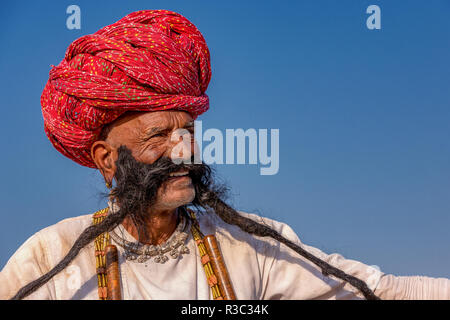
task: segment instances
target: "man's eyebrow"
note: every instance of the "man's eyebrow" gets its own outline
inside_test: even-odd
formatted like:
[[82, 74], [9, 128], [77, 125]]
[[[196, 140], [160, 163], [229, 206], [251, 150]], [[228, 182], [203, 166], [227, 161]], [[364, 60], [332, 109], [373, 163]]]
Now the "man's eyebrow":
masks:
[[159, 127], [153, 127], [145, 133], [146, 136], [150, 136], [156, 133], [158, 133], [166, 129]]
[[[169, 130], [166, 128], [156, 127], [152, 127], [152, 128], [145, 132], [145, 136], [149, 137], [153, 135], [154, 134], [164, 131]], [[190, 128], [194, 127], [194, 121], [189, 121], [188, 123], [187, 121], [183, 127], [184, 128]]]

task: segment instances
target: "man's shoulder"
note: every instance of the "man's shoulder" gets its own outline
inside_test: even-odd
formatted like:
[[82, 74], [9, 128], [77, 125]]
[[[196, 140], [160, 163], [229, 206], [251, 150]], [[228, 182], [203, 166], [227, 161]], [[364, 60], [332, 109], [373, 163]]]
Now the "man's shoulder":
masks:
[[73, 243], [86, 228], [92, 225], [92, 219], [93, 213], [87, 214], [66, 218], [54, 224], [42, 229], [35, 234], [42, 242], [46, 243], [51, 246], [55, 246], [55, 242], [58, 242], [58, 247], [61, 247], [62, 251], [65, 251], [73, 245]]
[[83, 215], [66, 218], [54, 224], [42, 229], [38, 232], [41, 236], [45, 235], [49, 233], [61, 232], [65, 233], [69, 231], [72, 232], [82, 231], [87, 227], [92, 224], [92, 214], [85, 214]]
[[8, 261], [7, 265], [11, 262], [21, 265], [25, 264], [29, 261], [34, 261], [35, 264], [39, 265], [41, 269], [48, 271], [54, 264], [55, 260], [66, 254], [68, 250], [72, 247], [73, 243], [87, 226], [91, 225], [92, 215], [88, 214], [64, 219], [54, 224], [40, 230], [31, 236], [18, 248], [14, 254]]
[[[250, 234], [244, 231], [238, 225], [231, 225], [225, 222], [217, 215], [213, 213], [205, 213], [198, 216], [200, 225], [205, 228], [205, 232], [212, 232], [217, 233], [245, 241], [249, 241], [252, 239], [257, 239], [262, 240], [265, 242], [273, 242], [274, 240]], [[241, 211], [237, 212], [242, 216], [252, 220], [255, 222], [269, 227], [285, 237], [296, 243], [301, 243], [297, 235], [287, 223], [279, 221], [278, 220], [262, 216], [258, 214]]]

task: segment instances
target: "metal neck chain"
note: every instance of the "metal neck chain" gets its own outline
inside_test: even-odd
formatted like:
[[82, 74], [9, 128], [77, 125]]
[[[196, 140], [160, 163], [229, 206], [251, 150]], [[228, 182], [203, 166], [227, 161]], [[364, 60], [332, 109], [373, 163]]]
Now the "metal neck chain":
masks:
[[138, 242], [131, 242], [121, 237], [113, 230], [109, 232], [111, 239], [113, 239], [115, 243], [125, 249], [125, 257], [128, 261], [132, 261], [140, 263], [143, 263], [152, 258], [154, 262], [163, 264], [169, 260], [166, 254], [169, 253], [169, 255], [172, 259], [176, 259], [183, 254], [189, 254], [189, 249], [185, 244], [188, 234], [189, 227], [191, 222], [190, 221], [184, 210], [180, 210], [179, 214], [180, 220], [176, 229], [174, 232], [166, 242], [160, 245], [149, 245]]

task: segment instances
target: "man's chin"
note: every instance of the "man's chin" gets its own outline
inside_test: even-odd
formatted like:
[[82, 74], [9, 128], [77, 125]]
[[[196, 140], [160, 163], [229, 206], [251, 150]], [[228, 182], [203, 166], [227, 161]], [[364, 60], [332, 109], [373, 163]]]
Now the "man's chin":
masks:
[[192, 181], [192, 179], [188, 176], [182, 176], [178, 177], [171, 177], [166, 181], [164, 183], [166, 189], [178, 189], [193, 188]]
[[160, 208], [169, 209], [175, 209], [181, 206], [189, 204], [194, 200], [195, 196], [195, 190], [191, 183], [191, 187], [187, 187], [182, 189], [178, 189], [166, 188], [164, 192], [158, 198], [156, 206]]

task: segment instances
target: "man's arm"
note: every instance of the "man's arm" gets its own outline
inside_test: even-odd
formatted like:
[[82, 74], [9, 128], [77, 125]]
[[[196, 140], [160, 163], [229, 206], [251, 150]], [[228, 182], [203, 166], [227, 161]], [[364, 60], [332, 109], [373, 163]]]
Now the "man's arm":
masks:
[[381, 299], [392, 300], [450, 300], [450, 280], [443, 278], [433, 278], [421, 276], [396, 276], [388, 274], [382, 276], [380, 282], [375, 291], [375, 292]]
[[[263, 275], [264, 281], [263, 299], [365, 299], [359, 290], [337, 278], [324, 276], [319, 268], [284, 245], [272, 242], [270, 258], [265, 260], [267, 272]], [[382, 299], [401, 299], [405, 300], [426, 299], [450, 299], [450, 279], [423, 277], [400, 277], [384, 274], [376, 268], [354, 260], [347, 259], [339, 254], [327, 254], [316, 248], [302, 244], [297, 236], [290, 227], [281, 223], [281, 227], [274, 225], [277, 230], [287, 238], [299, 245], [309, 252], [333, 266], [365, 282], [372, 291]]]

